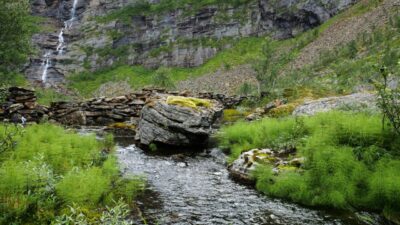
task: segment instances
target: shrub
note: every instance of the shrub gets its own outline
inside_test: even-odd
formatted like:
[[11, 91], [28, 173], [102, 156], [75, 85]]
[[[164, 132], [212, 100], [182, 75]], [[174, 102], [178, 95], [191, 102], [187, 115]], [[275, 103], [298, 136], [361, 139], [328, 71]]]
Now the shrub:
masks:
[[388, 81], [389, 71], [384, 65], [380, 70], [381, 75], [383, 78], [383, 83], [376, 82], [375, 85], [378, 91], [380, 97], [378, 103], [379, 107], [381, 108], [384, 115], [384, 120], [387, 118], [399, 136], [400, 134], [400, 88], [391, 88], [393, 89], [388, 88]]
[[[111, 136], [107, 136], [103, 141], [97, 141], [94, 136], [82, 136], [54, 125], [46, 124], [28, 126], [22, 133], [12, 137], [6, 151], [0, 152], [0, 212], [0, 224], [70, 224], [74, 221], [80, 221], [79, 224], [96, 224], [100, 222], [103, 208], [110, 208], [116, 204], [115, 200], [120, 199], [126, 203], [133, 204], [134, 199], [144, 188], [144, 179], [133, 177], [129, 179], [121, 177], [116, 157], [108, 155], [114, 148], [114, 143]], [[13, 126], [0, 125], [0, 140], [4, 138], [3, 133], [7, 131], [16, 131]], [[109, 212], [113, 214], [106, 214], [104, 218], [115, 218], [114, 212]], [[75, 212], [68, 212], [73, 208]], [[106, 151], [102, 151], [105, 147]]]
[[325, 206], [351, 210], [355, 208], [374, 210], [381, 210], [389, 218], [393, 220], [399, 220], [400, 201], [398, 194], [400, 187], [399, 176], [397, 172], [400, 168], [400, 162], [397, 155], [399, 144], [398, 138], [393, 138], [393, 133], [390, 127], [382, 129], [380, 115], [358, 114], [342, 112], [330, 112], [300, 119], [288, 118], [266, 119], [252, 123], [239, 123], [223, 128], [219, 138], [221, 146], [231, 148], [231, 154], [235, 159], [241, 151], [248, 150], [252, 148], [268, 148], [279, 149], [291, 142], [298, 149], [297, 153], [298, 157], [305, 157], [305, 162], [301, 170], [293, 171], [287, 170], [275, 175], [270, 166], [261, 166], [257, 168], [254, 174], [257, 189], [266, 194], [313, 206]]
[[33, 125], [26, 128], [23, 138], [17, 139], [18, 145], [16, 146], [14, 158], [18, 161], [22, 161], [31, 159], [38, 155], [43, 155], [43, 161], [52, 166], [56, 174], [63, 174], [75, 167], [85, 167], [90, 166], [99, 162], [102, 144], [96, 140], [93, 136], [81, 136], [72, 132], [65, 131], [63, 128], [49, 124], [44, 124], [42, 125]]
[[57, 193], [60, 198], [68, 204], [77, 203], [75, 204], [93, 206], [99, 203], [100, 199], [105, 193], [109, 191], [110, 182], [109, 178], [103, 175], [101, 169], [96, 167], [85, 170], [80, 170], [76, 169], [68, 173], [56, 186]]
[[[0, 167], [0, 211], [3, 213], [0, 216], [0, 224], [5, 224], [9, 221], [13, 221], [30, 216], [35, 218], [36, 222], [44, 222], [54, 214], [55, 201], [53, 196], [56, 179], [50, 166], [42, 162], [42, 156], [31, 161], [24, 162], [8, 161], [4, 162]], [[28, 214], [33, 211], [33, 215]]]
[[287, 118], [275, 119], [265, 118], [259, 122], [251, 123], [239, 122], [231, 126], [224, 126], [218, 136], [221, 148], [230, 148], [232, 158], [237, 158], [241, 152], [252, 149], [267, 147], [277, 149], [290, 148], [296, 144], [295, 142], [299, 141], [301, 137], [305, 136], [308, 132], [306, 127], [303, 126], [301, 121], [297, 121], [293, 118]]
[[165, 68], [161, 68], [157, 70], [153, 76], [153, 84], [158, 87], [163, 88], [167, 88], [167, 89], [176, 87], [170, 77], [170, 70], [169, 70]]

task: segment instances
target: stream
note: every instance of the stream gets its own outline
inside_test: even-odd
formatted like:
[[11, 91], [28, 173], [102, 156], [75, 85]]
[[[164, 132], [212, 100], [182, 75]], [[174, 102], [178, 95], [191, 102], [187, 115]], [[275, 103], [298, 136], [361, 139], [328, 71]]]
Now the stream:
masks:
[[377, 224], [360, 222], [355, 214], [336, 213], [312, 209], [274, 199], [269, 198], [258, 193], [254, 188], [242, 185], [231, 180], [226, 167], [225, 156], [219, 149], [212, 149], [197, 153], [192, 153], [173, 155], [157, 155], [145, 152], [131, 143], [117, 140], [117, 155], [124, 176], [139, 175], [145, 176], [148, 181], [148, 187], [144, 195], [137, 201], [148, 224], [165, 224], [188, 225], [195, 224], [210, 225], [225, 224], [240, 225], [244, 224], [261, 225], [340, 225]]

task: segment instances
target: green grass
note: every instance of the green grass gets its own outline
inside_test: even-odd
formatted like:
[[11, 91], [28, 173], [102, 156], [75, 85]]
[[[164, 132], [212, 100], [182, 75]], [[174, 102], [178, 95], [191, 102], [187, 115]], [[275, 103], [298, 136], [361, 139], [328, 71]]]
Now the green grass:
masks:
[[379, 71], [380, 66], [385, 65], [393, 74], [397, 74], [400, 69], [398, 62], [400, 57], [400, 33], [399, 18], [397, 14], [391, 19], [391, 23], [382, 27], [375, 27], [371, 33], [360, 34], [357, 39], [345, 45], [341, 45], [330, 51], [322, 52], [318, 60], [312, 64], [305, 66], [302, 70], [292, 71], [285, 71], [285, 75], [280, 78], [279, 82], [283, 89], [288, 87], [283, 85], [289, 80], [296, 80], [296, 84], [291, 85], [293, 89], [300, 88], [308, 88], [316, 91], [321, 90], [330, 90], [330, 92], [337, 94], [347, 94], [356, 91], [360, 88], [362, 89], [371, 90], [372, 86], [371, 81], [379, 78]]
[[95, 136], [82, 136], [54, 125], [48, 124], [34, 125], [25, 128], [19, 128], [12, 125], [0, 125], [0, 143], [4, 143], [8, 134], [15, 130], [19, 130], [12, 139], [11, 145], [1, 149], [0, 154], [0, 212], [0, 224], [48, 224], [67, 213], [70, 206], [80, 208], [91, 222], [99, 222], [102, 211], [107, 207], [113, 207], [119, 199], [123, 199], [127, 205], [132, 205], [135, 197], [143, 188], [143, 180], [137, 178], [127, 179], [120, 176], [115, 156], [109, 154], [114, 149], [109, 137], [101, 141], [96, 140]]
[[[258, 60], [262, 55], [262, 51], [263, 47], [267, 41], [271, 43], [275, 51], [279, 51], [284, 48], [292, 48], [292, 51], [279, 59], [286, 61], [279, 64], [283, 64], [288, 63], [287, 58], [292, 58], [299, 53], [300, 49], [302, 48], [316, 37], [317, 33], [314, 31], [310, 31], [297, 36], [296, 38], [282, 41], [271, 40], [270, 38], [250, 37], [241, 39], [233, 42], [233, 47], [220, 52], [201, 66], [193, 68], [180, 68], [176, 67], [170, 68], [163, 68], [163, 71], [167, 73], [173, 83], [175, 83], [189, 78], [196, 77], [215, 72], [220, 69], [232, 68], [239, 65], [247, 64], [251, 64]], [[88, 97], [103, 84], [112, 81], [128, 81], [134, 89], [139, 89], [148, 86], [154, 86], [154, 80], [157, 70], [147, 69], [141, 66], [119, 65], [95, 72], [86, 72], [74, 75], [68, 78], [70, 88], [78, 90], [83, 97]]]
[[287, 143], [292, 144], [297, 148], [297, 156], [306, 158], [305, 163], [299, 171], [285, 171], [275, 175], [272, 171], [271, 165], [259, 166], [254, 175], [257, 181], [256, 188], [262, 192], [269, 195], [286, 199], [310, 206], [322, 206], [348, 210], [359, 209], [371, 210], [385, 213], [389, 217], [393, 219], [399, 219], [400, 202], [397, 194], [400, 190], [399, 174], [395, 172], [400, 168], [400, 140], [389, 126], [382, 129], [382, 118], [378, 115], [357, 114], [342, 112], [321, 113], [314, 117], [274, 119], [267, 118], [253, 123], [246, 123], [242, 122], [223, 128], [219, 137], [221, 146], [231, 150], [231, 154], [235, 159], [239, 153], [254, 148], [272, 148], [276, 150], [282, 149]]
[[[155, 70], [146, 69], [140, 66], [133, 66], [121, 65], [99, 71], [94, 73], [88, 72], [74, 75], [69, 78], [70, 83], [69, 87], [78, 90], [82, 96], [88, 97], [103, 84], [110, 81], [120, 81], [127, 80], [134, 89], [139, 89], [144, 87], [154, 85], [154, 77], [157, 71]], [[264, 40], [263, 38], [246, 38], [239, 41], [233, 48], [220, 52], [213, 58], [200, 67], [192, 68], [167, 68], [166, 71], [171, 79], [175, 83], [179, 81], [213, 72], [228, 65], [239, 65], [249, 63], [261, 56], [261, 50]]]
[[67, 95], [63, 94], [61, 94], [52, 89], [36, 89], [35, 91], [37, 99], [37, 102], [42, 105], [50, 106], [51, 101], [52, 102], [63, 101], [67, 101], [71, 100], [71, 97]]

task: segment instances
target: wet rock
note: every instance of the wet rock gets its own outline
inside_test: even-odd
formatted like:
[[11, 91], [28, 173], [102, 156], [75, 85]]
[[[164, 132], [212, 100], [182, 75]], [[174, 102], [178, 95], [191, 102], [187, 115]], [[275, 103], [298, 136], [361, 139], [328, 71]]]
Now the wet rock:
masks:
[[241, 154], [238, 159], [235, 160], [228, 168], [231, 175], [234, 179], [244, 183], [250, 184], [254, 183], [254, 179], [252, 178], [251, 174], [256, 168], [260, 163], [264, 163], [267, 161], [271, 161], [273, 162], [277, 159], [273, 156], [274, 154], [271, 149], [254, 149], [249, 151], [248, 151]]
[[134, 124], [122, 123], [113, 123], [115, 124], [108, 125], [104, 130], [104, 131], [113, 133], [115, 136], [120, 137], [134, 137], [136, 133], [136, 127]]
[[249, 151], [243, 152], [232, 164], [227, 167], [233, 179], [246, 184], [253, 184], [255, 181], [252, 176], [252, 172], [260, 165], [271, 165], [273, 173], [279, 173], [283, 171], [296, 171], [302, 166], [304, 162], [304, 158], [300, 158], [288, 159], [294, 154], [282, 156], [278, 153], [269, 149], [254, 149]]
[[153, 143], [158, 143], [172, 146], [187, 147], [201, 147], [206, 145], [210, 136], [222, 115], [223, 106], [217, 101], [189, 98], [184, 97], [174, 98], [169, 95], [160, 95], [157, 99], [151, 100], [142, 110], [138, 126], [137, 139], [144, 145], [149, 145]]
[[376, 95], [368, 93], [355, 93], [357, 94], [346, 95], [348, 96], [332, 97], [324, 98], [307, 102], [295, 108], [293, 115], [295, 116], [310, 115], [314, 115], [321, 112], [325, 112], [333, 110], [344, 110], [349, 111], [356, 110], [358, 111], [363, 109], [366, 110], [378, 111]]

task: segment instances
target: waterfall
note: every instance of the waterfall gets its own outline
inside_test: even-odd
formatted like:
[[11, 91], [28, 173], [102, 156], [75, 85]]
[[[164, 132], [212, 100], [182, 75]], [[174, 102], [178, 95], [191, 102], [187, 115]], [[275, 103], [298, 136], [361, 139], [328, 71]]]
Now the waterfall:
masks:
[[[62, 55], [65, 48], [65, 45], [64, 32], [72, 27], [73, 23], [76, 19], [76, 13], [78, 2], [78, 0], [73, 0], [73, 4], [71, 10], [70, 19], [64, 21], [64, 26], [60, 31], [58, 35], [58, 42], [56, 50], [57, 54], [58, 55]], [[41, 76], [42, 83], [46, 83], [47, 81], [48, 69], [51, 65], [51, 60], [52, 62], [51, 56], [55, 53], [51, 51], [47, 51], [43, 57], [42, 64], [43, 71], [42, 74], [42, 78]]]
[[43, 71], [42, 73], [42, 77], [41, 78], [43, 83], [46, 83], [47, 79], [48, 71], [49, 66], [50, 68], [51, 62], [50, 57], [52, 53], [50, 52], [52, 51], [47, 51], [43, 57], [44, 57], [44, 59], [42, 63]]
[[64, 22], [65, 24], [65, 28], [68, 29], [72, 27], [73, 23], [76, 19], [76, 12], [78, 1], [79, 0], [74, 0], [71, 11], [71, 14], [70, 19]]
[[56, 50], [58, 53], [58, 55], [62, 55], [64, 47], [64, 35], [63, 37], [64, 32], [64, 28], [62, 29], [61, 30], [58, 36], [58, 45]]
[[76, 19], [76, 12], [78, 1], [79, 0], [74, 0], [71, 10], [70, 19], [65, 21], [64, 22], [64, 28], [62, 28], [59, 34], [58, 39], [58, 44], [57, 49], [58, 55], [62, 55], [65, 47], [64, 44], [64, 31], [69, 29], [72, 27], [73, 23]]

